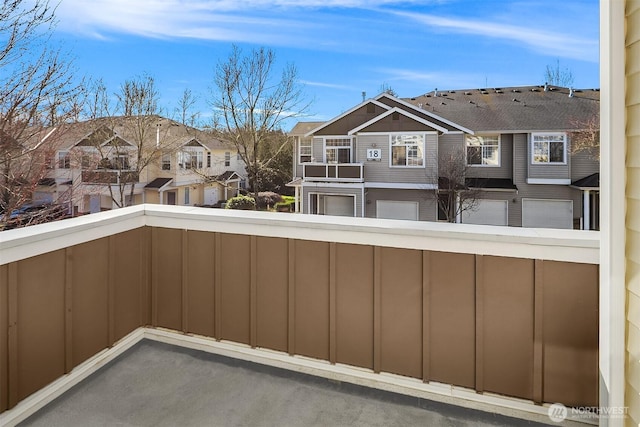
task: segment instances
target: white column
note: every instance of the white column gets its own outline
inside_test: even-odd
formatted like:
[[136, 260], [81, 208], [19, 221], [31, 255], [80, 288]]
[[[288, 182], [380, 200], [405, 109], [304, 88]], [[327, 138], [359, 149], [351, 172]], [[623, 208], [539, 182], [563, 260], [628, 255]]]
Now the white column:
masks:
[[301, 212], [300, 211], [300, 206], [299, 189], [300, 187], [299, 186], [295, 186], [295, 192], [294, 197], [295, 195], [294, 210], [297, 213]]
[[590, 190], [584, 190], [583, 193], [583, 229], [586, 230], [590, 230]]
[[456, 194], [455, 205], [456, 218], [455, 222], [457, 223], [461, 223], [461, 217], [460, 202], [461, 204], [460, 196], [457, 192]]
[[161, 205], [165, 204], [163, 202], [164, 191], [159, 191], [159, 204]]

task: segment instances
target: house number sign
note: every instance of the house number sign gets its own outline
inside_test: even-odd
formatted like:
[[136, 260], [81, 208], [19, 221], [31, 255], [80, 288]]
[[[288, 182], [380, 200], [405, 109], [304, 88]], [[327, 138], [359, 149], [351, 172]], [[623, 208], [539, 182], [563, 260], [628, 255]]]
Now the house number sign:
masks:
[[381, 159], [381, 149], [367, 149], [367, 160], [370, 161], [380, 161]]

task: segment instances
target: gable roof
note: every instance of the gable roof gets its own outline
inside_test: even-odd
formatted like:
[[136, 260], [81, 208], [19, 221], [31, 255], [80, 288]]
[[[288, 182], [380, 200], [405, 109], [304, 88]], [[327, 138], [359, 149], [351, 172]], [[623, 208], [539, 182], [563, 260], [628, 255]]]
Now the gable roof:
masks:
[[[355, 106], [347, 111], [336, 117], [327, 122], [322, 123], [321, 125], [307, 132], [304, 136], [310, 136], [346, 118], [353, 113], [359, 110], [368, 105], [372, 105], [378, 107], [384, 111], [391, 109], [392, 108], [376, 100], [369, 99]], [[352, 127], [348, 126], [349, 130]]]
[[355, 128], [350, 130], [348, 133], [350, 135], [354, 134], [367, 128], [393, 114], [397, 113], [434, 130], [445, 133], [449, 130], [434, 123], [426, 120], [398, 107], [394, 107], [389, 110], [379, 115]]
[[574, 89], [548, 85], [499, 88], [435, 91], [403, 100], [427, 112], [457, 123], [476, 132], [499, 132], [563, 131], [581, 128], [581, 124], [599, 115], [599, 89]]

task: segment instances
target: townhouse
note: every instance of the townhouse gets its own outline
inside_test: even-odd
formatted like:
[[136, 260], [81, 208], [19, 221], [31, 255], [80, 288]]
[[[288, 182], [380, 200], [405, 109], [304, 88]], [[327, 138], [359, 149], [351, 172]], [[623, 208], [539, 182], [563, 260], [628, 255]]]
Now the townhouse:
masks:
[[467, 191], [475, 194], [472, 207], [459, 213], [455, 221], [466, 223], [534, 227], [598, 229], [599, 183], [599, 158], [591, 152], [572, 149], [572, 141], [582, 132], [598, 133], [588, 128], [598, 121], [599, 89], [579, 90], [548, 85], [521, 87], [434, 91], [410, 98], [400, 99], [386, 93], [366, 100], [328, 122], [300, 122], [290, 131], [295, 140], [293, 181], [289, 185], [294, 186], [299, 197], [298, 211], [309, 214], [337, 215], [433, 221], [446, 220], [438, 198], [447, 197], [442, 165], [462, 152], [464, 175], [460, 184]]
[[91, 213], [115, 208], [119, 206], [151, 203], [175, 205], [213, 205], [236, 195], [245, 183], [244, 164], [234, 148], [206, 133], [162, 117], [154, 116], [145, 118], [131, 117], [102, 118], [78, 123], [66, 124], [48, 131], [49, 139], [55, 139], [55, 153], [49, 162], [47, 175], [39, 184], [34, 193], [34, 201], [54, 203], [68, 203], [76, 213]]

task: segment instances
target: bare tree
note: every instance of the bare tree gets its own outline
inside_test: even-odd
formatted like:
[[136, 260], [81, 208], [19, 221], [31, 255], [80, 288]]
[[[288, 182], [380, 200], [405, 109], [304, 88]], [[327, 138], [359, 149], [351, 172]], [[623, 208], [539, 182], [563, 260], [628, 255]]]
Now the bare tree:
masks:
[[574, 84], [574, 78], [573, 74], [570, 69], [566, 67], [565, 68], [561, 68], [559, 60], [557, 60], [555, 65], [547, 65], [544, 76], [546, 82], [555, 86], [570, 87]]
[[[286, 134], [280, 131], [284, 122], [292, 118], [301, 116], [309, 107], [309, 103], [305, 102], [302, 88], [298, 82], [298, 73], [294, 65], [288, 63], [279, 75], [276, 70], [276, 56], [272, 50], [263, 48], [255, 49], [245, 56], [239, 47], [234, 45], [228, 59], [217, 64], [214, 81], [217, 91], [213, 94], [211, 104], [220, 117], [221, 128], [216, 128], [218, 138], [233, 144], [246, 166], [249, 187], [256, 195], [260, 190], [260, 177], [284, 148], [291, 142]], [[276, 148], [268, 152], [270, 157], [266, 158], [261, 157], [261, 153], [267, 151], [260, 148], [266, 144], [274, 144]], [[280, 134], [280, 138], [273, 138], [276, 133]]]
[[591, 159], [600, 161], [600, 129], [599, 116], [596, 114], [581, 122], [573, 122], [572, 127], [577, 130], [571, 132], [571, 154], [579, 154], [583, 153], [588, 155]]
[[44, 131], [46, 126], [59, 126], [74, 117], [73, 107], [79, 104], [74, 100], [80, 93], [80, 86], [72, 82], [71, 63], [61, 51], [50, 48], [48, 43], [55, 19], [54, 9], [47, 0], [10, 0], [0, 3], [0, 101], [0, 216], [4, 222], [14, 209], [31, 199], [34, 190], [38, 183], [46, 174], [59, 139]]
[[477, 209], [481, 189], [477, 187], [471, 187], [467, 185], [467, 178], [469, 167], [464, 149], [458, 149], [440, 155], [438, 161], [438, 178], [437, 203], [440, 214], [447, 222], [458, 222], [464, 212], [473, 211]]
[[200, 113], [198, 112], [192, 112], [192, 110], [198, 100], [197, 96], [193, 94], [191, 90], [187, 88], [183, 92], [182, 96], [178, 102], [178, 107], [175, 109], [179, 116], [179, 121], [183, 124], [188, 126], [195, 127], [197, 123]]

